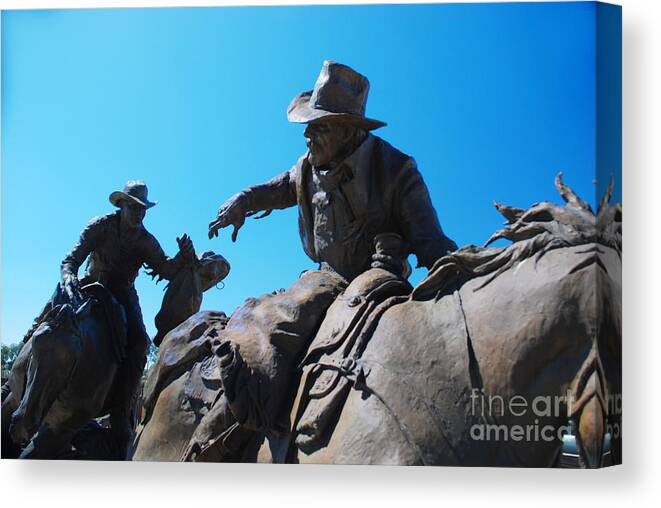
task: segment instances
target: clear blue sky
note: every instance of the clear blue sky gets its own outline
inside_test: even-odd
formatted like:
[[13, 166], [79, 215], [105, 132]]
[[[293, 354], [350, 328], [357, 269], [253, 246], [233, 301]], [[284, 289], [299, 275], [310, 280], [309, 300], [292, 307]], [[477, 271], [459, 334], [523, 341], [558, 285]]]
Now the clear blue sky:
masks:
[[[595, 148], [595, 6], [588, 4], [486, 4], [464, 5], [55, 10], [2, 12], [2, 341], [13, 342], [20, 338], [59, 280], [59, 264], [91, 217], [113, 211], [107, 196], [130, 179], [145, 179], [158, 206], [148, 212], [145, 223], [170, 255], [176, 252], [175, 237], [187, 231], [199, 251], [212, 249], [225, 255], [233, 266], [223, 289], [206, 292], [202, 308], [232, 311], [245, 298], [290, 285], [303, 269], [314, 268], [300, 247], [295, 209], [275, 212], [263, 221], [248, 220], [234, 245], [224, 229], [219, 239], [207, 240], [207, 226], [221, 202], [246, 186], [263, 181], [290, 167], [305, 149], [302, 126], [286, 123], [286, 108], [293, 96], [312, 87], [325, 58], [349, 64], [371, 80], [367, 114], [389, 124], [375, 133], [416, 158], [446, 233], [460, 245], [483, 243], [503, 222], [492, 206], [492, 199], [524, 208], [540, 200], [559, 200], [552, 183], [557, 171], [565, 171], [565, 180], [590, 202], [594, 202]], [[147, 329], [154, 334], [153, 318], [160, 305], [164, 288], [142, 273], [137, 282]]]

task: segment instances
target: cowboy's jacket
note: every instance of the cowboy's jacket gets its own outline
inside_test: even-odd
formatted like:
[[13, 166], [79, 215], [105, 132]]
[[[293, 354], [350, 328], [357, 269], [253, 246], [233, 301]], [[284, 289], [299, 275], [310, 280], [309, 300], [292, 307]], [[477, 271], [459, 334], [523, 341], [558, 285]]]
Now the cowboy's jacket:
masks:
[[166, 256], [155, 237], [142, 226], [135, 232], [128, 235], [120, 233], [120, 212], [118, 211], [91, 220], [81, 234], [79, 240], [62, 262], [61, 271], [63, 277], [67, 274], [77, 275], [78, 270], [89, 255], [85, 276], [86, 280], [102, 282], [116, 288], [131, 288], [143, 263], [154, 270], [157, 274], [168, 280], [174, 277], [183, 263], [179, 254], [172, 259]]
[[300, 235], [304, 250], [313, 261], [328, 265], [349, 281], [369, 268], [374, 250], [373, 242], [376, 235], [383, 233], [398, 233], [406, 240], [410, 253], [415, 253], [419, 266], [430, 268], [434, 262], [448, 252], [457, 248], [456, 244], [444, 234], [430, 199], [427, 188], [413, 158], [404, 154], [379, 137], [369, 134], [363, 143], [341, 163], [328, 170], [320, 170], [311, 166], [305, 153], [292, 168], [261, 185], [251, 187], [241, 192], [250, 211], [280, 209], [298, 205]]

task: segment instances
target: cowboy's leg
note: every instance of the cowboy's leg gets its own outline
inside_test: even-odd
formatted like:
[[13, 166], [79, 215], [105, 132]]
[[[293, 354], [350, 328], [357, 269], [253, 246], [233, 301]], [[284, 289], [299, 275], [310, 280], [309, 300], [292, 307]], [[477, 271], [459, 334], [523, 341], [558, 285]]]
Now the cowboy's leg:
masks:
[[123, 306], [126, 312], [127, 322], [127, 340], [126, 355], [117, 372], [114, 390], [111, 414], [111, 426], [118, 439], [121, 453], [125, 452], [133, 437], [133, 430], [135, 418], [133, 411], [145, 364], [149, 343], [149, 338], [144, 325], [137, 295], [134, 288], [130, 288], [123, 291], [116, 292], [115, 296]]

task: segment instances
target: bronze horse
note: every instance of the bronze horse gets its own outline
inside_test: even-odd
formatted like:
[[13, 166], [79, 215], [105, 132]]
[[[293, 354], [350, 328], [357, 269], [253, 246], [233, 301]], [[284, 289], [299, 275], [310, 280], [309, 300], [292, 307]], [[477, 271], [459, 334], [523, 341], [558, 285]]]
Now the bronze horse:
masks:
[[515, 242], [506, 248], [464, 248], [439, 260], [425, 279], [415, 288], [409, 300], [386, 310], [360, 359], [366, 378], [352, 387], [337, 421], [324, 445], [309, 450], [293, 445], [286, 460], [303, 463], [548, 467], [557, 465], [563, 437], [571, 421], [578, 443], [582, 467], [596, 467], [602, 465], [607, 434], [611, 439], [611, 461], [620, 461], [621, 327], [621, 206], [608, 207], [610, 189], [595, 216], [589, 206], [564, 185], [559, 174], [555, 184], [568, 206], [539, 203], [526, 211], [496, 204], [507, 220], [505, 228], [492, 236], [487, 245], [502, 237]]
[[[126, 335], [126, 321], [123, 309], [100, 283], [83, 287], [86, 302], [77, 308], [68, 303], [55, 304], [24, 346], [12, 370], [8, 383], [11, 391], [2, 403], [3, 428], [9, 424], [8, 433], [14, 443], [24, 448], [20, 458], [56, 458], [66, 453], [75, 434], [91, 419], [106, 414], [109, 410], [107, 402], [118, 366], [124, 354]], [[62, 301], [60, 286], [55, 301]], [[107, 313], [114, 313], [112, 321], [106, 318]]]
[[[374, 319], [350, 319], [351, 298], [338, 299], [325, 316], [313, 345], [322, 337], [356, 336], [363, 341], [358, 355], [355, 349], [304, 367], [303, 377], [293, 368], [284, 376], [269, 375], [282, 367], [275, 345], [249, 319], [241, 323], [253, 308], [256, 316], [278, 296], [266, 295], [249, 303], [232, 327], [208, 314], [199, 314], [167, 336], [150, 383], [150, 411], [142, 425], [135, 458], [142, 460], [234, 460], [309, 463], [552, 467], [558, 463], [564, 435], [572, 424], [583, 467], [601, 466], [608, 436], [614, 462], [619, 461], [621, 447], [619, 401], [621, 386], [621, 206], [609, 206], [611, 187], [596, 213], [557, 177], [556, 186], [567, 206], [539, 203], [526, 210], [496, 204], [507, 225], [488, 241], [505, 238], [514, 243], [496, 248], [465, 247], [440, 259], [409, 296], [394, 296], [373, 307], [382, 313]], [[281, 418], [270, 428], [251, 428], [239, 420], [245, 408], [234, 409], [236, 393], [244, 387], [223, 374], [234, 355], [249, 366], [247, 378], [260, 375], [259, 397], [283, 393], [283, 386], [270, 386], [269, 381], [286, 377], [297, 397], [282, 398]], [[344, 294], [360, 296], [361, 284], [382, 276], [371, 270], [355, 279]], [[325, 379], [308, 375], [310, 367], [330, 374]], [[246, 412], [257, 414], [265, 407], [257, 405]], [[218, 430], [205, 424], [214, 415]], [[319, 433], [320, 438], [312, 441], [305, 432]]]

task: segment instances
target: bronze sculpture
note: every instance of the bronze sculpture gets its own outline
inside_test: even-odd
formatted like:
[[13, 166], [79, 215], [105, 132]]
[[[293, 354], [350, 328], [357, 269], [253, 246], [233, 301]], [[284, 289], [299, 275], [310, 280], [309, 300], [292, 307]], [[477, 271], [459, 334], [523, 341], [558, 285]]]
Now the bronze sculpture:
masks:
[[[366, 78], [346, 65], [325, 60], [313, 90], [295, 96], [288, 109], [288, 121], [306, 124], [307, 151], [291, 169], [263, 184], [250, 187], [232, 197], [221, 206], [217, 217], [209, 226], [209, 237], [218, 236], [218, 229], [232, 225], [234, 242], [247, 216], [298, 205], [300, 237], [306, 254], [319, 265], [319, 269], [306, 271], [299, 280], [281, 294], [242, 306], [229, 320], [223, 334], [230, 337], [235, 329], [253, 328], [275, 350], [271, 358], [247, 358], [249, 345], [242, 343], [242, 355], [223, 344], [217, 349], [232, 355], [224, 383], [229, 400], [225, 409], [210, 413], [200, 427], [203, 436], [193, 436], [189, 455], [194, 455], [221, 435], [228, 442], [236, 419], [243, 429], [265, 429], [282, 420], [281, 409], [296, 376], [295, 365], [319, 326], [326, 310], [351, 281], [374, 265], [403, 275], [409, 253], [415, 253], [419, 266], [431, 267], [435, 261], [457, 246], [442, 231], [426, 187], [413, 159], [369, 132], [386, 124], [364, 116], [370, 82]], [[403, 242], [400, 249], [375, 252], [375, 239], [382, 234], [398, 235]], [[229, 383], [236, 384], [236, 389], [230, 389]]]
[[[182, 265], [156, 255], [149, 264], [172, 281], [157, 318], [159, 357], [145, 385], [142, 417], [129, 456], [134, 460], [170, 460], [360, 464], [557, 466], [563, 431], [573, 424], [581, 463], [588, 468], [604, 464], [606, 453], [618, 458], [622, 441], [605, 426], [618, 425], [620, 416], [607, 401], [621, 390], [621, 206], [609, 206], [612, 183], [596, 214], [558, 177], [555, 185], [567, 206], [539, 203], [526, 210], [496, 204], [507, 224], [482, 247], [457, 248], [443, 233], [415, 162], [370, 132], [384, 123], [364, 117], [368, 80], [345, 65], [325, 62], [314, 90], [298, 95], [289, 106], [288, 120], [307, 124], [308, 151], [290, 170], [261, 185], [250, 187], [229, 199], [209, 226], [209, 237], [217, 236], [220, 228], [233, 225], [233, 242], [248, 216], [297, 205], [302, 248], [320, 269], [306, 271], [287, 289], [248, 299], [229, 317], [218, 311], [198, 312], [203, 291], [228, 274], [229, 266], [223, 258], [208, 252], [197, 258], [187, 237], [180, 242]], [[3, 385], [3, 437], [8, 416], [13, 413], [11, 435], [21, 444], [40, 431], [23, 452], [23, 457], [64, 457], [69, 443], [84, 457], [108, 458], [102, 431], [84, 424], [112, 407], [126, 421], [111, 388], [131, 377], [116, 376], [130, 345], [123, 325], [127, 299], [107, 277], [91, 276], [94, 282], [79, 290], [74, 275], [88, 250], [85, 239], [63, 263], [63, 281], [11, 372], [8, 395]], [[410, 252], [430, 272], [415, 288], [408, 283]], [[90, 272], [104, 274], [108, 258], [99, 247]], [[147, 203], [145, 191], [128, 189], [119, 196]], [[103, 353], [81, 360], [74, 343]], [[99, 393], [81, 395], [80, 387], [91, 380]], [[501, 237], [514, 243], [503, 248], [487, 246]], [[57, 377], [57, 372], [73, 371], [72, 379]], [[131, 275], [139, 265], [122, 263]], [[126, 213], [140, 223], [140, 210]], [[51, 410], [41, 403], [56, 400]], [[528, 411], [519, 414], [523, 399]]]
[[132, 419], [130, 413], [144, 367], [150, 340], [146, 332], [134, 283], [140, 267], [145, 263], [157, 274], [171, 280], [187, 260], [192, 260], [194, 253], [192, 242], [185, 234], [179, 241], [180, 252], [173, 258], [167, 258], [158, 242], [145, 228], [142, 222], [147, 210], [157, 204], [148, 200], [147, 187], [142, 181], [128, 181], [123, 191], [114, 191], [108, 200], [121, 210], [93, 220], [82, 233], [77, 243], [62, 263], [62, 286], [72, 302], [80, 300], [78, 293], [79, 282], [77, 276], [78, 270], [88, 256], [90, 257], [82, 283], [99, 282], [108, 288], [125, 310], [127, 323], [127, 351], [117, 376], [120, 381], [115, 388], [115, 408], [111, 413], [113, 419], [112, 426], [117, 430], [121, 429], [121, 442], [128, 444], [132, 437]]
[[288, 109], [288, 121], [308, 124], [305, 133], [308, 150], [291, 169], [263, 184], [250, 187], [232, 197], [221, 206], [216, 219], [209, 226], [209, 237], [218, 236], [218, 229], [233, 225], [232, 241], [234, 241], [247, 216], [263, 211], [267, 214], [274, 210], [298, 205], [300, 237], [306, 254], [324, 270], [330, 269], [349, 281], [371, 266], [374, 236], [383, 233], [398, 233], [407, 243], [406, 253], [416, 253], [419, 266], [430, 267], [439, 257], [456, 248], [455, 244], [443, 234], [426, 187], [413, 159], [370, 132], [386, 123], [364, 117], [369, 85], [368, 79], [349, 67], [335, 62], [325, 61], [313, 90], [296, 95]]
[[[146, 210], [157, 204], [148, 200], [147, 187], [143, 181], [129, 181], [123, 191], [112, 192], [108, 200], [120, 210], [91, 220], [74, 247], [61, 264], [62, 281], [25, 338], [25, 344], [8, 388], [3, 388], [3, 435], [10, 422], [12, 427], [6, 430], [18, 444], [26, 444], [40, 428], [37, 437], [23, 453], [26, 458], [52, 458], [64, 452], [80, 428], [102, 411], [109, 412], [114, 444], [113, 457], [124, 458], [133, 437], [135, 399], [145, 364], [149, 339], [144, 325], [134, 282], [142, 265], [146, 264], [156, 275], [188, 288], [188, 294], [166, 294], [165, 302], [172, 300], [189, 313], [177, 316], [180, 323], [200, 308], [201, 292], [227, 275], [230, 267], [222, 257], [209, 253], [197, 260], [190, 238], [186, 234], [177, 239], [180, 250], [174, 258], [167, 257], [154, 237], [143, 226]], [[200, 276], [212, 279], [196, 286], [184, 284], [184, 280]], [[78, 281], [78, 269], [89, 258], [84, 277]], [[168, 330], [159, 330], [163, 335], [179, 322], [170, 320]]]
[[[160, 355], [147, 395], [150, 412], [142, 425], [137, 458], [141, 460], [219, 460], [308, 463], [550, 467], [558, 464], [562, 441], [557, 435], [574, 423], [582, 466], [599, 467], [610, 455], [617, 464], [621, 456], [621, 413], [613, 402], [621, 391], [621, 206], [609, 206], [610, 190], [595, 213], [558, 178], [555, 183], [567, 206], [539, 203], [526, 210], [496, 204], [497, 209], [506, 219], [506, 227], [494, 235], [514, 242], [506, 247], [464, 247], [436, 261], [428, 276], [407, 296], [390, 296], [377, 305], [384, 312], [374, 320], [354, 320], [356, 306], [378, 301], [377, 293], [365, 299], [363, 289], [380, 277], [396, 290], [396, 273], [390, 278], [375, 268], [356, 278], [330, 308], [306, 354], [314, 357], [303, 370], [323, 369], [320, 377], [305, 375], [298, 383], [296, 399], [281, 399], [288, 426], [274, 425], [267, 429], [243, 428], [234, 421], [232, 430], [220, 436], [205, 427], [205, 416], [213, 413], [215, 400], [241, 413], [242, 394], [223, 396], [226, 387], [239, 392], [250, 385], [232, 380], [233, 365], [247, 356], [252, 368], [263, 373], [253, 351], [278, 351], [259, 328], [246, 320], [250, 307], [272, 300], [266, 294], [257, 302], [250, 302], [228, 331], [228, 321], [202, 311], [165, 338], [163, 345], [170, 353]], [[209, 438], [205, 445], [186, 455], [195, 436]], [[314, 350], [332, 343], [340, 346], [320, 356]], [[610, 429], [610, 449], [606, 449], [607, 424]]]

